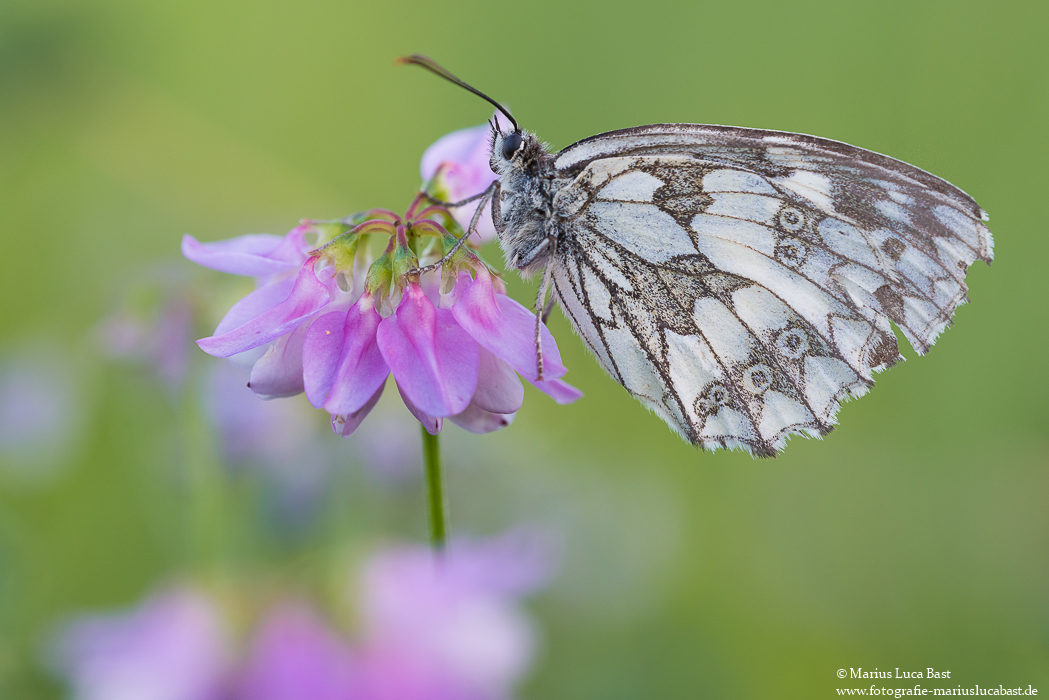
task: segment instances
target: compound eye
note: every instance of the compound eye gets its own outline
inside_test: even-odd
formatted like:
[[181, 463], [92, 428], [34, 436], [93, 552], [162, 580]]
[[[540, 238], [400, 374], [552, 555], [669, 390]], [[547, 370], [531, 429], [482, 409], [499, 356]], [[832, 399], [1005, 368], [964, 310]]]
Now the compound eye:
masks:
[[513, 155], [518, 151], [522, 144], [523, 138], [520, 133], [514, 132], [504, 138], [502, 149], [503, 157], [508, 160], [512, 159]]

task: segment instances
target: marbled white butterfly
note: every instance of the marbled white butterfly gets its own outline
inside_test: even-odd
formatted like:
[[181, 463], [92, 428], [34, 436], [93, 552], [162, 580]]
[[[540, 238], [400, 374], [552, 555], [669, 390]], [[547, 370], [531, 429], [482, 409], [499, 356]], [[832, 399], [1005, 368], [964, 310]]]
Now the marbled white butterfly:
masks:
[[757, 456], [775, 456], [793, 432], [821, 437], [831, 430], [842, 399], [864, 395], [873, 384], [872, 375], [902, 360], [890, 321], [897, 325], [918, 354], [925, 354], [966, 298], [965, 272], [976, 259], [991, 263], [993, 243], [985, 212], [961, 189], [912, 165], [840, 142], [801, 134], [747, 128], [689, 124], [654, 124], [598, 134], [553, 153], [497, 103], [421, 55], [400, 60], [420, 65], [488, 100], [510, 120], [513, 129], [502, 131], [493, 123], [491, 166], [499, 179], [478, 198], [491, 199], [493, 219], [508, 265], [527, 274], [544, 271], [537, 313], [549, 284], [571, 323], [609, 374], [687, 440], [705, 449], [740, 447]]

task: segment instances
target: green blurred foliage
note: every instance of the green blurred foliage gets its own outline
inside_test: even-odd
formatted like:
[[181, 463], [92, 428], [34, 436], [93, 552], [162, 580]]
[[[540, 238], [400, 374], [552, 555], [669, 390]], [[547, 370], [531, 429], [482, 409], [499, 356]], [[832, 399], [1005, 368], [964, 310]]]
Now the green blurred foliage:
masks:
[[[947, 668], [962, 685], [1034, 685], [1049, 693], [1049, 470], [1046, 236], [1045, 162], [1049, 159], [1049, 6], [1041, 2], [647, 2], [538, 2], [525, 5], [252, 1], [9, 0], [0, 6], [0, 291], [0, 340], [6, 348], [46, 340], [78, 358], [92, 355], [91, 329], [113, 308], [126, 281], [159, 263], [177, 264], [182, 233], [209, 241], [255, 231], [284, 232], [301, 217], [328, 218], [369, 207], [404, 208], [419, 183], [418, 158], [438, 136], [489, 117], [485, 104], [417, 69], [393, 67], [395, 55], [425, 52], [512, 107], [519, 121], [558, 147], [604, 130], [654, 122], [707, 122], [800, 131], [843, 140], [917, 164], [970, 191], [990, 214], [998, 260], [970, 272], [971, 299], [933, 350], [884, 374], [868, 397], [844, 406], [840, 428], [823, 441], [795, 439], [777, 461], [696, 452], [603, 374], [559, 315], [551, 323], [574, 381], [588, 396], [564, 408], [531, 391], [513, 428], [481, 438], [447, 429], [453, 529], [488, 533], [526, 519], [557, 523], [565, 535], [563, 575], [534, 606], [546, 634], [545, 651], [522, 696], [588, 698], [808, 698], [834, 695], [838, 668]], [[352, 469], [341, 477], [318, 531], [297, 547], [277, 547], [253, 532], [251, 484], [230, 487], [205, 503], [207, 532], [188, 536], [195, 513], [171, 464], [214, 453], [189, 396], [174, 402], [143, 372], [86, 362], [86, 427], [61, 479], [32, 489], [0, 481], [0, 694], [14, 698], [60, 697], [36, 662], [50, 626], [77, 609], [129, 605], [210, 547], [240, 565], [300, 572], [362, 536], [424, 536], [421, 485], [384, 491]], [[526, 300], [534, 286], [511, 279], [511, 294]]]

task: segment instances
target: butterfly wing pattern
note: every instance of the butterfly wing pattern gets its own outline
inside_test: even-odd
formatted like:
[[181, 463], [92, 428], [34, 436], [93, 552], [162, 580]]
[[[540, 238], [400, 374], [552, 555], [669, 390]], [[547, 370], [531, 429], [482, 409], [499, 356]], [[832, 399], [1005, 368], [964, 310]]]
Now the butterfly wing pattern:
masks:
[[983, 210], [965, 192], [914, 166], [839, 142], [798, 134], [732, 127], [674, 124], [646, 126], [606, 133], [576, 143], [555, 155], [553, 210], [559, 231], [553, 274], [555, 294], [573, 325], [610, 375], [690, 442], [707, 449], [741, 447], [757, 456], [774, 456], [792, 432], [821, 437], [831, 430], [842, 400], [863, 395], [872, 385], [872, 374], [902, 360], [889, 321], [895, 323], [918, 353], [924, 355], [966, 298], [965, 272], [975, 260], [992, 261], [992, 240]]

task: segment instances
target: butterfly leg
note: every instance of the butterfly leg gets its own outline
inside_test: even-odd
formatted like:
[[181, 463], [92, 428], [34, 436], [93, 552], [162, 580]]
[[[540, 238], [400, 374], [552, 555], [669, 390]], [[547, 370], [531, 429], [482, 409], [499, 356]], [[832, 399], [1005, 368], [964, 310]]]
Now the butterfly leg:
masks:
[[487, 191], [486, 190], [457, 202], [446, 202], [438, 199], [423, 191], [423, 196], [432, 204], [449, 208], [455, 208], [460, 207], [484, 197]]
[[452, 258], [462, 245], [466, 242], [476, 229], [478, 222], [486, 204], [497, 192], [499, 188], [499, 183], [495, 180], [481, 195], [481, 202], [474, 214], [467, 230], [456, 242], [450, 251], [439, 260], [431, 264], [411, 270], [410, 273], [419, 274], [439, 269], [445, 263]]
[[542, 320], [544, 324], [548, 321], [549, 316], [552, 311], [554, 305], [555, 299], [553, 295], [551, 295], [544, 308], [542, 316]]
[[[549, 252], [542, 279], [539, 289], [535, 306], [536, 314], [535, 341], [537, 360], [537, 375], [538, 381], [544, 381], [543, 357], [541, 343], [541, 335], [542, 325], [549, 314], [550, 308], [546, 302], [546, 297], [552, 281], [554, 254], [556, 250], [556, 240], [555, 236], [550, 236], [546, 241]], [[550, 305], [554, 300], [551, 296]]]

